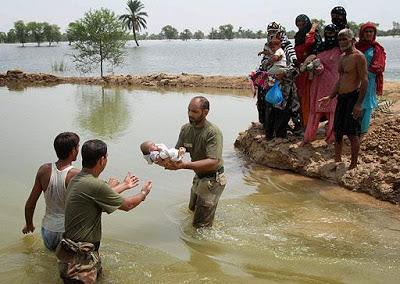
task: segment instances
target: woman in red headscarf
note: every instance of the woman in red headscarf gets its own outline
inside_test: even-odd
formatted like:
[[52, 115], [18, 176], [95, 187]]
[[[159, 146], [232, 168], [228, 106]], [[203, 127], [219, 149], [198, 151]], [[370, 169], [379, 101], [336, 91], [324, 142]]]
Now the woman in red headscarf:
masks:
[[373, 109], [377, 107], [377, 95], [380, 96], [383, 94], [383, 73], [385, 69], [386, 54], [384, 49], [376, 40], [377, 29], [375, 24], [371, 22], [361, 25], [359, 36], [359, 42], [356, 43], [356, 48], [365, 54], [368, 65], [368, 88], [362, 105], [363, 115], [361, 126], [361, 133], [367, 133], [368, 130]]

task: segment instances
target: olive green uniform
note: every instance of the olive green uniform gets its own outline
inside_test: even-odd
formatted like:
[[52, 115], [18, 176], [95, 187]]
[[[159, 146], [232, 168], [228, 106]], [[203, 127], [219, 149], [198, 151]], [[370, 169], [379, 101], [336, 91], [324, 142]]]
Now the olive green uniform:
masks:
[[[88, 281], [96, 280], [97, 274], [101, 272], [101, 263], [98, 251], [101, 239], [101, 218], [102, 212], [112, 213], [122, 205], [123, 201], [123, 197], [113, 190], [103, 181], [86, 172], [81, 172], [70, 181], [67, 192], [65, 210], [65, 229], [64, 238], [57, 248], [56, 254], [59, 260], [59, 268], [61, 276], [65, 282], [72, 280]], [[72, 266], [75, 273], [71, 273]]]
[[216, 171], [208, 172], [197, 172], [193, 180], [189, 205], [189, 209], [194, 211], [193, 227], [201, 227], [212, 226], [218, 201], [226, 185], [226, 178], [224, 172], [222, 155], [223, 141], [223, 137], [221, 132], [218, 127], [207, 121], [206, 120], [204, 127], [198, 129], [189, 123], [182, 126], [176, 146], [176, 148], [185, 147], [190, 154], [192, 161], [197, 161], [209, 158], [214, 159], [218, 159], [219, 163]]

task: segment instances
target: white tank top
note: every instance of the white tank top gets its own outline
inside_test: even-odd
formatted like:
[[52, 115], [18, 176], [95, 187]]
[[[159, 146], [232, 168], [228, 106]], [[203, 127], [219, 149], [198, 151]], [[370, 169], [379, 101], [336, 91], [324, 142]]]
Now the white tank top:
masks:
[[51, 175], [48, 186], [44, 194], [45, 201], [46, 205], [46, 211], [42, 222], [42, 226], [46, 229], [53, 232], [64, 232], [65, 204], [66, 189], [65, 182], [66, 177], [69, 170], [74, 167], [70, 166], [62, 170], [58, 170], [56, 164], [53, 162], [52, 167]]

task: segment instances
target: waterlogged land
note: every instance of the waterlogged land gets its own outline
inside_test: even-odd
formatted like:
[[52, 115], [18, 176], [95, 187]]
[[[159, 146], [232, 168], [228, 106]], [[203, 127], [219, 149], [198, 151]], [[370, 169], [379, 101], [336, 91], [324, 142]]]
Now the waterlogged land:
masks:
[[[344, 163], [338, 165], [333, 162], [333, 147], [326, 145], [322, 136], [317, 141], [302, 147], [300, 147], [301, 138], [291, 137], [286, 141], [278, 143], [274, 140], [270, 141], [260, 141], [254, 138], [263, 133], [262, 128], [252, 127], [241, 133], [234, 144], [255, 162], [274, 168], [289, 170], [308, 176], [324, 179], [342, 185], [349, 189], [361, 192], [365, 192], [379, 199], [391, 202], [396, 204], [400, 203], [400, 150], [399, 146], [400, 136], [400, 83], [392, 82], [386, 82], [384, 91], [385, 97], [395, 105], [384, 110], [391, 114], [378, 112], [373, 121], [371, 129], [364, 139], [361, 148], [360, 164], [358, 168], [347, 172], [347, 158]], [[0, 85], [16, 86], [49, 85], [68, 83], [83, 84], [94, 84], [111, 87], [138, 87], [155, 89], [162, 88], [205, 88], [238, 89], [245, 90], [251, 95], [248, 80], [244, 77], [208, 76], [188, 74], [175, 75], [159, 74], [144, 76], [135, 76], [127, 75], [99, 77], [59, 77], [47, 74], [29, 74], [14, 70], [0, 75]], [[349, 149], [345, 148], [345, 153], [349, 156]]]
[[[37, 229], [33, 236], [23, 237], [20, 231], [23, 225], [23, 205], [30, 191], [37, 167], [44, 162], [56, 159], [52, 149], [52, 138], [61, 131], [72, 130], [80, 134], [82, 141], [96, 137], [104, 140], [108, 144], [109, 160], [106, 170], [101, 177], [105, 179], [111, 176], [122, 178], [128, 169], [140, 177], [141, 181], [152, 179], [154, 184], [153, 191], [144, 204], [129, 213], [119, 212], [103, 217], [103, 243], [101, 248], [104, 266], [104, 277], [101, 283], [161, 282], [166, 283], [277, 283], [396, 283], [400, 276], [399, 248], [400, 214], [399, 207], [373, 198], [365, 194], [355, 193], [326, 182], [272, 169], [249, 162], [233, 145], [238, 133], [248, 127], [249, 122], [256, 119], [255, 102], [245, 90], [200, 90], [189, 88], [179, 91], [157, 88], [105, 88], [95, 85], [60, 84], [55, 86], [27, 87], [18, 90], [0, 87], [0, 117], [1, 145], [8, 151], [0, 151], [0, 177], [2, 181], [2, 197], [0, 201], [0, 220], [2, 232], [0, 240], [0, 283], [51, 283], [59, 281], [54, 255], [44, 249], [40, 236], [39, 229], [45, 206], [42, 199], [38, 204], [34, 222]], [[152, 139], [174, 146], [181, 125], [187, 121], [187, 104], [194, 95], [206, 95], [211, 103], [210, 120], [220, 126], [224, 134], [224, 153], [225, 167], [229, 182], [218, 207], [214, 229], [194, 231], [191, 226], [192, 215], [187, 209], [192, 173], [188, 171], [169, 172], [155, 166], [149, 166], [142, 157], [138, 146], [143, 140]]]

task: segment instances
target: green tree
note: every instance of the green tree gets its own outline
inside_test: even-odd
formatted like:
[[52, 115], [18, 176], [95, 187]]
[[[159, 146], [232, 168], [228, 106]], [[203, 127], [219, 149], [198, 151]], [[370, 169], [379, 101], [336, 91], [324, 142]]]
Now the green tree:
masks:
[[177, 29], [171, 26], [172, 25], [167, 25], [162, 28], [161, 32], [166, 39], [177, 39], [178, 37], [178, 33]]
[[195, 32], [193, 36], [193, 38], [197, 40], [204, 39], [205, 35], [204, 34], [201, 30], [199, 30]]
[[350, 30], [352, 30], [355, 36], [357, 36], [359, 32], [361, 24], [357, 24], [357, 23], [353, 21], [350, 21], [346, 24], [348, 24]]
[[46, 25], [46, 23], [29, 22], [27, 25], [27, 28], [33, 40], [40, 46], [41, 42], [43, 42], [45, 38], [44, 29]]
[[9, 43], [15, 43], [17, 40], [16, 32], [15, 29], [10, 29], [7, 34], [7, 37], [6, 42]]
[[179, 37], [180, 39], [186, 41], [184, 40], [188, 40], [192, 38], [193, 36], [193, 35], [189, 29], [186, 29], [182, 32], [181, 32]]
[[122, 64], [124, 55], [123, 49], [126, 43], [127, 35], [124, 30], [119, 19], [115, 15], [112, 11], [102, 8], [103, 9], [86, 12], [84, 17], [76, 22], [73, 26], [73, 32], [74, 40], [73, 47], [78, 52], [72, 55], [77, 68], [83, 72], [88, 72], [99, 66], [100, 66], [100, 73], [103, 78], [103, 67], [104, 63], [108, 63], [114, 66]]
[[14, 23], [14, 28], [16, 33], [16, 37], [17, 39], [22, 45], [24, 48], [24, 44], [27, 42], [29, 34], [28, 35], [28, 30], [26, 26], [23, 21], [22, 22], [21, 20]]
[[69, 44], [70, 45], [75, 41], [77, 30], [76, 28], [77, 22], [70, 22], [68, 25], [68, 27], [66, 33], [66, 37]]
[[216, 29], [212, 28], [210, 34], [208, 36], [209, 39], [223, 39], [223, 35], [220, 34], [222, 33], [219, 33]]
[[267, 36], [267, 34], [261, 30], [258, 30], [255, 35], [256, 35], [256, 38], [259, 39], [266, 38]]
[[223, 37], [224, 38], [230, 40], [234, 38], [233, 26], [230, 24], [226, 24], [228, 25], [223, 25], [219, 26], [219, 29], [220, 33]]
[[142, 28], [145, 29], [147, 28], [147, 23], [145, 18], [143, 17], [148, 17], [148, 16], [147, 12], [141, 11], [144, 7], [140, 0], [129, 0], [127, 3], [128, 9], [127, 7], [128, 14], [126, 14], [122, 15], [118, 18], [123, 21], [125, 27], [133, 31], [134, 40], [135, 40], [137, 46], [139, 46], [136, 35], [136, 32], [140, 32]]
[[7, 34], [4, 32], [0, 32], [0, 43], [5, 43], [7, 39]]
[[61, 34], [60, 29], [57, 25], [51, 25], [47, 23], [44, 23], [44, 34], [49, 44], [50, 47], [53, 42], [59, 42], [61, 38]]
[[318, 19], [314, 18], [310, 20], [312, 21], [310, 22], [314, 23], [318, 23], [318, 29], [319, 33], [321, 36], [322, 38], [324, 35], [324, 29], [326, 25], [326, 21], [322, 19]]

